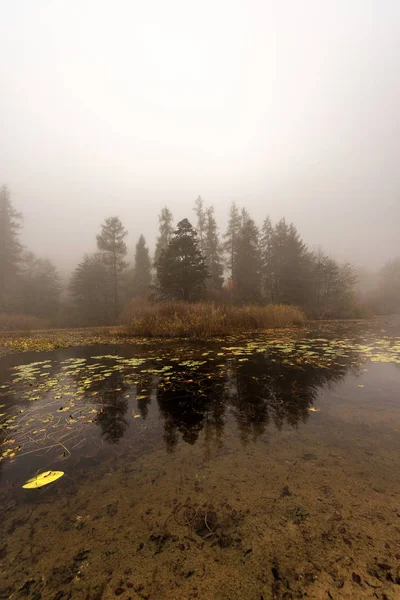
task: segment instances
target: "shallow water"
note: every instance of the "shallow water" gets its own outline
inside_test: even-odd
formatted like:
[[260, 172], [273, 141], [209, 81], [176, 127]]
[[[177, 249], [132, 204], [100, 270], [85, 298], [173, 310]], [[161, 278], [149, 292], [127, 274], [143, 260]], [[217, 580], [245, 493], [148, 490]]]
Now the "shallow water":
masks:
[[[390, 321], [355, 324], [335, 324], [306, 331], [221, 340], [212, 344], [120, 345], [90, 346], [16, 354], [0, 357], [0, 598], [68, 599], [147, 598], [279, 599], [284, 598], [400, 598], [400, 487], [398, 482], [400, 457], [400, 333]], [[65, 476], [40, 489], [21, 489], [26, 480], [49, 469], [63, 471]]]

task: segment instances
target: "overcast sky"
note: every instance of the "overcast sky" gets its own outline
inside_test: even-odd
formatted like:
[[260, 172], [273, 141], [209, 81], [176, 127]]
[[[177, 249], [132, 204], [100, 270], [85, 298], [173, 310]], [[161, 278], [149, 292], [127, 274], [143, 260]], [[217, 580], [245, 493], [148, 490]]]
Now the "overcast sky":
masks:
[[15, 207], [24, 214], [23, 242], [39, 255], [51, 258], [63, 268], [74, 266], [84, 252], [95, 250], [95, 236], [104, 217], [119, 214], [128, 230], [131, 249], [142, 231], [153, 246], [159, 210], [168, 204], [177, 219], [195, 216], [191, 208], [198, 194], [215, 207], [219, 223], [223, 229], [230, 202], [245, 205], [259, 224], [268, 212], [274, 220], [283, 216], [293, 221], [311, 248], [321, 245], [340, 259], [348, 258], [358, 264], [375, 266], [400, 252], [400, 1], [396, 0], [95, 0], [0, 0], [0, 182], [9, 185]]

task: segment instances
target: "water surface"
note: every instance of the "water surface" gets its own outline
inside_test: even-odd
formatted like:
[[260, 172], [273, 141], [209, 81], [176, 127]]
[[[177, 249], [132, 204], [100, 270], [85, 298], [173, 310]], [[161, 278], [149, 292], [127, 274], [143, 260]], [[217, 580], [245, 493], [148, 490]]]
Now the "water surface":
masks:
[[[400, 598], [400, 500], [399, 496], [400, 404], [400, 335], [392, 322], [377, 321], [354, 324], [330, 324], [305, 331], [232, 338], [207, 344], [176, 343], [161, 345], [108, 344], [14, 354], [0, 357], [0, 536], [0, 598], [68, 599], [147, 598], [279, 599], [284, 598]], [[21, 489], [26, 480], [48, 469], [64, 471], [63, 478], [38, 490]]]

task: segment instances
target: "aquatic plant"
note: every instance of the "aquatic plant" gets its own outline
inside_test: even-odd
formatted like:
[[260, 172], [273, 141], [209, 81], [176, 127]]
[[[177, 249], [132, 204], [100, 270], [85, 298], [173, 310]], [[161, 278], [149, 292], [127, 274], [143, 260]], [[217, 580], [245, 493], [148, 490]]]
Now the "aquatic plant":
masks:
[[118, 333], [127, 335], [151, 337], [184, 337], [205, 339], [213, 336], [230, 335], [245, 331], [252, 331], [273, 328], [281, 328], [305, 325], [306, 319], [304, 314], [298, 307], [283, 305], [258, 306], [254, 305], [242, 306], [221, 306], [211, 303], [162, 302], [137, 307], [134, 313], [126, 317], [127, 323], [126, 328]]

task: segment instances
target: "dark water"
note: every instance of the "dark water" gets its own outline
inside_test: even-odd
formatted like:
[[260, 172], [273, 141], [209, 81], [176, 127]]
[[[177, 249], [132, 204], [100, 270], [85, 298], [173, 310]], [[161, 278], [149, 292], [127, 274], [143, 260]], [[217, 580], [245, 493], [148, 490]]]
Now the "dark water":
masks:
[[[0, 598], [222, 598], [400, 598], [400, 457], [400, 337], [390, 324], [365, 323], [356, 327], [335, 325], [302, 333], [236, 338], [205, 345], [169, 344], [163, 348], [126, 345], [89, 346], [44, 352], [13, 354], [0, 358], [0, 507]], [[40, 489], [23, 490], [25, 481], [47, 470], [64, 471], [62, 478]]]

